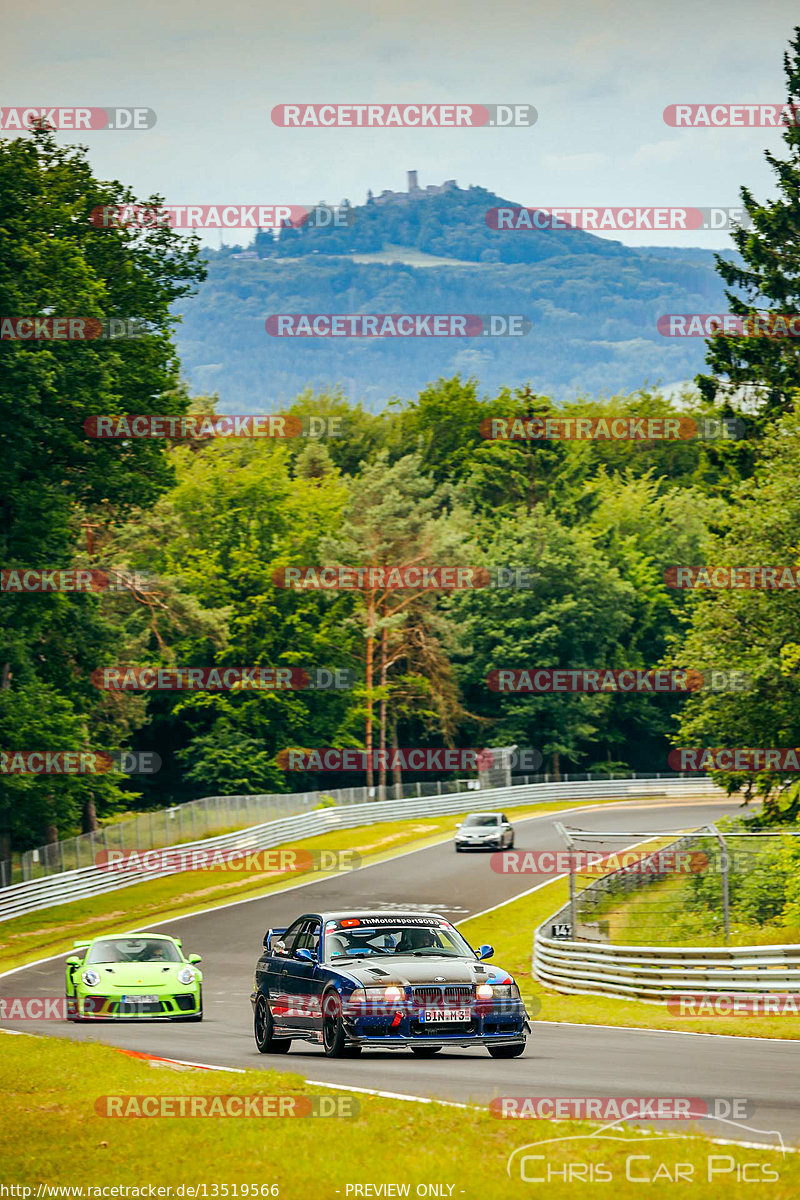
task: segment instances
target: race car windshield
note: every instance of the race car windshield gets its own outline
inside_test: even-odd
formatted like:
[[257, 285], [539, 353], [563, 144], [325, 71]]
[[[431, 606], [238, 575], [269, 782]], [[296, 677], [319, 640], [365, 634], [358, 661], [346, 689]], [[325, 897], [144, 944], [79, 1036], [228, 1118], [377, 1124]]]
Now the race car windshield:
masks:
[[325, 931], [325, 959], [329, 961], [367, 957], [374, 958], [392, 956], [475, 958], [474, 952], [455, 929], [437, 925], [419, 926], [400, 923], [376, 927], [365, 924], [351, 928], [332, 928]]
[[93, 944], [87, 957], [86, 963], [114, 963], [181, 962], [181, 957], [174, 943], [154, 938], [144, 938], [140, 939], [103, 939]]
[[491, 826], [499, 823], [499, 816], [492, 814], [473, 814], [466, 817], [463, 824], [467, 827], [486, 826]]

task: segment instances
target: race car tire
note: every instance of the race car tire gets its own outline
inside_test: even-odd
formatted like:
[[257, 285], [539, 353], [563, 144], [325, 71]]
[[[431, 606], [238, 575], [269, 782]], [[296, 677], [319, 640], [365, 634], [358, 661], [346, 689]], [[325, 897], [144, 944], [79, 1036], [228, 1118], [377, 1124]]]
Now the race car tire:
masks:
[[440, 1046], [412, 1046], [411, 1049], [412, 1053], [420, 1057], [431, 1057], [441, 1051], [444, 1047]]
[[254, 1012], [254, 1035], [257, 1048], [261, 1054], [272, 1053], [287, 1053], [291, 1045], [291, 1038], [276, 1038], [273, 1033], [274, 1024], [270, 1008], [264, 996], [260, 994], [256, 1001]]
[[516, 1058], [523, 1054], [526, 1047], [525, 1043], [510, 1044], [493, 1046], [487, 1047], [489, 1054], [494, 1058], [505, 1059]]
[[338, 992], [331, 988], [323, 997], [322, 1004], [322, 1018], [323, 1048], [327, 1057], [341, 1057], [345, 1052], [345, 1033], [342, 1015], [342, 1005]]
[[514, 849], [514, 838], [512, 835], [512, 838], [507, 849], [512, 850]]

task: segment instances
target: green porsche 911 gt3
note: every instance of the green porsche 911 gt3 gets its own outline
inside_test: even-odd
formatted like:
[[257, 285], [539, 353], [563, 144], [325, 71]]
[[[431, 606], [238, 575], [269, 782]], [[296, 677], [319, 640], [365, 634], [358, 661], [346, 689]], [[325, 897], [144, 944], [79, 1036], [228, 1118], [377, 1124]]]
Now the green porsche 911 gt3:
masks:
[[184, 957], [180, 940], [169, 935], [133, 933], [98, 937], [91, 941], [75, 941], [74, 946], [79, 952], [66, 959], [66, 988], [67, 1018], [72, 1021], [95, 1019], [165, 1018], [174, 1020], [201, 1021], [203, 1016], [202, 993], [202, 974], [195, 965], [202, 960], [195, 954]]

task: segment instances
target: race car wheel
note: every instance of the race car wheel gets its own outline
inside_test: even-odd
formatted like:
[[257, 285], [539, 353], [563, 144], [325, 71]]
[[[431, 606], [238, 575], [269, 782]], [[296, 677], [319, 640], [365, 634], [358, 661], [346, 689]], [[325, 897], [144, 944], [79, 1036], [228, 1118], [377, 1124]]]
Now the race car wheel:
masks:
[[431, 1057], [441, 1051], [444, 1047], [440, 1046], [412, 1046], [411, 1049], [412, 1053], [422, 1057]]
[[330, 1057], [342, 1056], [345, 1052], [345, 1034], [342, 1013], [341, 999], [335, 990], [329, 990], [323, 998], [322, 1006], [323, 1046], [326, 1055]]
[[511, 1044], [492, 1046], [488, 1047], [489, 1054], [494, 1058], [507, 1059], [518, 1057], [522, 1055], [526, 1047], [524, 1042], [516, 1044]]
[[512, 838], [509, 844], [508, 849], [513, 850], [514, 848], [514, 838], [512, 835]]
[[272, 1053], [287, 1053], [291, 1044], [291, 1038], [275, 1038], [274, 1033], [274, 1023], [268, 1003], [263, 995], [259, 995], [256, 1001], [254, 1013], [254, 1035], [257, 1048], [261, 1054]]

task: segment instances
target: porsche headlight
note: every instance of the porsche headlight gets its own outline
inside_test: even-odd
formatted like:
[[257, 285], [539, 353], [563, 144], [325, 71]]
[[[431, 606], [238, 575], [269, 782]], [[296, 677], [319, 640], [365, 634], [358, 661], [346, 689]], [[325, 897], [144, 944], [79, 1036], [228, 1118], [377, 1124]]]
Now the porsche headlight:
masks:
[[82, 977], [83, 982], [88, 986], [92, 987], [97, 986], [100, 982], [100, 977], [99, 973], [91, 969], [89, 969], [83, 972]]
[[180, 983], [184, 985], [188, 985], [194, 982], [196, 978], [196, 972], [190, 967], [185, 967], [178, 971], [177, 978]]

